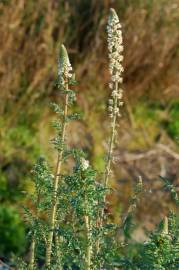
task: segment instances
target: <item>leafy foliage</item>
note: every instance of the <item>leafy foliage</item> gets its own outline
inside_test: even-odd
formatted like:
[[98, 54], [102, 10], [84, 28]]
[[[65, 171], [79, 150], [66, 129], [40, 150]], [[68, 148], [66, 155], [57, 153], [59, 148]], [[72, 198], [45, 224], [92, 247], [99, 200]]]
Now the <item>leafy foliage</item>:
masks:
[[18, 254], [24, 251], [25, 247], [25, 228], [23, 223], [16, 209], [7, 205], [5, 206], [1, 206], [0, 209], [0, 238], [2, 243], [3, 241], [3, 245], [0, 246], [0, 254], [4, 256], [9, 256], [11, 252], [15, 252], [15, 250]]
[[139, 269], [144, 270], [150, 270], [154, 269], [159, 270], [163, 269], [165, 270], [167, 269], [174, 270], [178, 269], [179, 265], [179, 256], [178, 258], [179, 250], [179, 224], [176, 224], [176, 217], [172, 212], [169, 217], [169, 223], [168, 232], [164, 231], [163, 222], [156, 232], [150, 234], [148, 241], [141, 245], [136, 256], [129, 260], [123, 264], [124, 269], [131, 270], [135, 270]]

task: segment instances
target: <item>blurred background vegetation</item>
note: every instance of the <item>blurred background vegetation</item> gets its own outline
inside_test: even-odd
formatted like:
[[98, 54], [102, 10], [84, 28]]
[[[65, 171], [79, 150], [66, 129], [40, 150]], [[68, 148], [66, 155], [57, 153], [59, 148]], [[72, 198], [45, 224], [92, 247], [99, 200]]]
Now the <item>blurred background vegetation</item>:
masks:
[[22, 206], [26, 201], [23, 191], [31, 191], [30, 176], [30, 171], [37, 157], [41, 154], [47, 155], [50, 161], [55, 159], [48, 141], [53, 135], [50, 123], [53, 117], [49, 105], [49, 101], [60, 101], [60, 97], [54, 83], [57, 76], [57, 56], [60, 43], [64, 43], [68, 50], [78, 83], [77, 105], [75, 110], [84, 113], [81, 122], [76, 122], [70, 127], [68, 140], [71, 145], [79, 146], [85, 150], [91, 163], [99, 172], [103, 170], [109, 123], [106, 107], [109, 95], [108, 84], [109, 77], [108, 70], [106, 32], [107, 15], [110, 7], [115, 7], [123, 27], [124, 43], [124, 63], [125, 73], [124, 77], [125, 103], [119, 128], [119, 133], [115, 153], [114, 176], [110, 185], [116, 189], [110, 200], [109, 212], [113, 221], [120, 222], [120, 214], [124, 213], [128, 206], [132, 187], [141, 175], [143, 179], [145, 188], [140, 204], [136, 212], [136, 223], [141, 225], [136, 230], [135, 237], [140, 240], [143, 236], [145, 228], [150, 229], [159, 221], [172, 205], [169, 195], [163, 190], [158, 175], [166, 176], [179, 189], [179, 140], [179, 78], [178, 74], [179, 58], [179, 0], [173, 0], [49, 0], [0, 0], [0, 57], [1, 61], [0, 70], [0, 221], [0, 257], [7, 257], [12, 253], [19, 254], [23, 252], [25, 245], [25, 226], [23, 222]]

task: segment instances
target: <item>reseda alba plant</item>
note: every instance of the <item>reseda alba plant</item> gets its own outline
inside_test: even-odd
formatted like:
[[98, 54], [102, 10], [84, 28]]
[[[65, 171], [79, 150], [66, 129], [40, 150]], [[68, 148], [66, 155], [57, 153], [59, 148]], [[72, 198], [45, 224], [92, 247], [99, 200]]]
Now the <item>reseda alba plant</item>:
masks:
[[112, 90], [111, 97], [109, 100], [109, 115], [111, 118], [111, 132], [108, 152], [105, 172], [104, 181], [105, 186], [107, 186], [109, 178], [113, 151], [116, 132], [116, 127], [117, 117], [121, 117], [119, 108], [123, 105], [122, 99], [123, 91], [119, 86], [123, 81], [122, 74], [123, 70], [124, 71], [123, 67], [121, 63], [123, 61], [123, 57], [121, 53], [123, 52], [123, 43], [121, 27], [118, 17], [114, 9], [111, 9], [108, 21], [107, 31], [108, 35], [108, 40], [109, 62], [109, 70], [111, 77], [111, 81], [109, 84], [109, 88]]
[[55, 139], [55, 144], [57, 152], [57, 160], [54, 178], [53, 184], [52, 201], [52, 205], [50, 211], [49, 225], [50, 225], [49, 231], [47, 239], [46, 254], [46, 266], [49, 267], [51, 262], [52, 247], [54, 231], [56, 220], [56, 216], [58, 200], [57, 195], [61, 171], [62, 164], [63, 160], [64, 147], [66, 133], [66, 129], [68, 114], [69, 99], [70, 97], [69, 86], [72, 75], [71, 73], [72, 69], [68, 56], [66, 49], [63, 44], [60, 50], [59, 65], [58, 70], [59, 80], [59, 84], [64, 93], [65, 97], [65, 101], [64, 108], [62, 114], [62, 122], [60, 125], [58, 122], [56, 128], [57, 132], [57, 136]]
[[[68, 132], [68, 126], [71, 121], [79, 119], [79, 115], [75, 113], [71, 113], [71, 106], [75, 101], [75, 91], [70, 88], [76, 84], [67, 51], [64, 45], [60, 47], [58, 67], [58, 90], [64, 97], [64, 105], [59, 105], [53, 102], [52, 107], [56, 115], [56, 120], [52, 123], [55, 130], [55, 138], [51, 140], [57, 155], [55, 169], [52, 168], [44, 157], [39, 158], [32, 171], [32, 179], [35, 191], [29, 198], [33, 205], [32, 210], [25, 208], [25, 213], [26, 219], [29, 229], [29, 240], [30, 244], [29, 259], [27, 263], [22, 261], [18, 262], [18, 270], [35, 270], [40, 269], [53, 270], [74, 269], [83, 270], [142, 269], [157, 270], [170, 268], [158, 268], [162, 265], [172, 265], [173, 268], [178, 264], [177, 257], [177, 247], [178, 239], [177, 228], [173, 225], [171, 225], [172, 234], [168, 227], [168, 222], [165, 218], [165, 225], [163, 231], [152, 235], [147, 244], [145, 243], [138, 253], [138, 256], [134, 258], [130, 254], [124, 255], [124, 251], [123, 247], [129, 245], [130, 235], [130, 225], [134, 210], [138, 201], [138, 196], [142, 188], [142, 181], [140, 178], [133, 195], [128, 212], [121, 226], [110, 223], [107, 215], [104, 210], [107, 203], [106, 196], [109, 191], [109, 181], [115, 141], [117, 120], [120, 115], [120, 107], [123, 103], [122, 100], [123, 92], [121, 88], [123, 67], [121, 63], [123, 59], [122, 53], [123, 49], [121, 26], [117, 15], [114, 9], [110, 9], [107, 29], [108, 37], [109, 63], [109, 71], [111, 76], [111, 80], [109, 86], [112, 91], [109, 101], [109, 115], [111, 118], [111, 125], [109, 143], [104, 174], [99, 181], [96, 180], [97, 172], [92, 168], [83, 151], [75, 148], [70, 148], [66, 142], [66, 136]], [[64, 171], [64, 163], [70, 158], [74, 163], [74, 167]], [[117, 233], [124, 230], [124, 243], [120, 242]], [[158, 247], [158, 241], [163, 241], [164, 247]], [[170, 224], [174, 223], [175, 219], [172, 217]], [[155, 256], [151, 257], [154, 250]], [[163, 257], [168, 255], [168, 260]], [[146, 262], [146, 266], [141, 263]]]
[[[25, 209], [28, 221], [31, 228], [29, 235], [31, 239], [30, 252], [30, 256], [28, 268], [32, 270], [36, 268], [39, 257], [44, 257], [44, 265], [45, 269], [62, 269], [76, 266], [87, 270], [94, 269], [98, 269], [106, 263], [104, 259], [107, 254], [105, 249], [105, 256], [102, 251], [106, 246], [105, 239], [107, 239], [107, 233], [109, 230], [105, 223], [106, 229], [101, 222], [104, 214], [105, 199], [112, 155], [113, 148], [116, 119], [119, 112], [118, 108], [121, 104], [119, 101], [121, 97], [121, 91], [118, 87], [118, 83], [121, 82], [120, 75], [122, 71], [120, 64], [122, 60], [120, 53], [122, 51], [121, 46], [117, 47], [117, 43], [122, 44], [120, 26], [115, 10], [111, 10], [108, 29], [109, 35], [110, 68], [112, 81], [111, 84], [114, 88], [112, 94], [113, 109], [111, 113], [113, 118], [112, 123], [112, 130], [106, 168], [104, 183], [99, 184], [95, 179], [96, 173], [91, 168], [88, 162], [84, 157], [84, 153], [75, 149], [69, 149], [65, 142], [67, 130], [67, 126], [70, 121], [78, 118], [77, 114], [70, 114], [69, 108], [75, 100], [75, 92], [69, 88], [74, 82], [72, 74], [72, 69], [66, 49], [63, 44], [60, 48], [58, 70], [58, 86], [61, 92], [64, 96], [64, 106], [62, 107], [57, 104], [52, 104], [54, 110], [57, 115], [57, 119], [53, 124], [56, 131], [56, 136], [52, 141], [54, 147], [57, 152], [57, 159], [54, 173], [44, 158], [40, 158], [33, 170], [33, 176], [35, 187], [35, 192], [32, 199], [35, 209], [35, 213], [31, 213], [28, 209]], [[62, 171], [63, 164], [69, 156], [73, 157], [76, 163], [72, 174], [65, 175]], [[114, 33], [117, 29], [117, 35]], [[118, 53], [120, 58], [118, 61]], [[102, 212], [102, 216], [98, 215]]]

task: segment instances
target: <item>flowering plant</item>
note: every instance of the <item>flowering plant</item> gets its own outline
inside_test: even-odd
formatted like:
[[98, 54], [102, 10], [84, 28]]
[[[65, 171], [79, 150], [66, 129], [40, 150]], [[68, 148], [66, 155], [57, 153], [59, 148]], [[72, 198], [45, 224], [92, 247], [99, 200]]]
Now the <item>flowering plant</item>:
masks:
[[[139, 246], [137, 255], [125, 255], [126, 248], [128, 253], [128, 244], [130, 239], [131, 227], [131, 222], [142, 188], [142, 181], [141, 177], [134, 191], [129, 209], [125, 218], [120, 226], [115, 224], [111, 223], [105, 210], [107, 203], [107, 195], [110, 191], [109, 184], [115, 139], [117, 119], [121, 116], [120, 109], [122, 105], [123, 92], [119, 85], [123, 82], [122, 76], [123, 70], [122, 62], [123, 60], [123, 44], [121, 26], [117, 15], [114, 9], [110, 9], [107, 29], [108, 37], [109, 65], [109, 71], [111, 76], [109, 86], [112, 92], [109, 101], [109, 115], [111, 119], [111, 124], [109, 144], [106, 161], [104, 176], [100, 178], [97, 173], [91, 166], [84, 152], [75, 148], [70, 149], [66, 142], [66, 138], [69, 122], [78, 119], [78, 114], [69, 114], [69, 108], [75, 101], [75, 92], [69, 88], [75, 84], [72, 73], [72, 68], [65, 45], [61, 45], [60, 49], [58, 67], [58, 86], [61, 92], [64, 96], [64, 103], [62, 107], [55, 103], [51, 104], [58, 118], [53, 123], [56, 133], [55, 137], [52, 142], [57, 155], [56, 165], [54, 171], [43, 156], [39, 158], [32, 171], [32, 177], [35, 188], [35, 192], [30, 198], [33, 205], [33, 212], [25, 207], [26, 220], [30, 229], [29, 232], [30, 246], [29, 259], [27, 263], [22, 261], [18, 262], [18, 269], [21, 270], [51, 269], [49, 270], [76, 269], [92, 270], [113, 269], [126, 269], [130, 270], [139, 269], [151, 270], [156, 269], [178, 269], [179, 265], [178, 257], [179, 235], [175, 216], [171, 215], [169, 219], [166, 217], [160, 229], [155, 233], [151, 235], [149, 241]], [[68, 158], [73, 159], [74, 165], [69, 171], [64, 170], [64, 164]], [[172, 190], [172, 195], [175, 199], [178, 198], [174, 189], [170, 186], [169, 190]], [[124, 232], [123, 242], [119, 237], [119, 232]], [[165, 181], [165, 185], [169, 187], [168, 181]]]

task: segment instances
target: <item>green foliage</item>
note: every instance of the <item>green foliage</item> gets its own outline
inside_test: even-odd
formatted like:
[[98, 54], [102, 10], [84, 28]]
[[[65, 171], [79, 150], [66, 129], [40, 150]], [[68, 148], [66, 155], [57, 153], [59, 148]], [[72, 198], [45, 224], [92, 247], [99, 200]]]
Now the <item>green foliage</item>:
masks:
[[162, 104], [161, 102], [155, 101], [149, 101], [145, 98], [139, 100], [134, 109], [134, 119], [136, 123], [137, 126], [144, 126], [147, 130], [149, 133], [151, 128], [153, 129], [153, 132], [159, 131], [160, 123], [162, 120], [163, 112], [165, 112], [166, 108], [166, 104]]
[[21, 114], [18, 119], [18, 124], [15, 126], [12, 125], [7, 131], [3, 129], [4, 125], [7, 120], [0, 117], [1, 138], [0, 147], [1, 147], [3, 162], [2, 160], [0, 171], [0, 201], [10, 203], [22, 199], [22, 195], [21, 191], [26, 189], [26, 181], [24, 181], [28, 179], [28, 173], [33, 164], [34, 160], [36, 159], [39, 154], [40, 150], [38, 140], [36, 136], [37, 131], [33, 124], [38, 120], [38, 113], [35, 109], [34, 112], [28, 115], [30, 119], [27, 118], [27, 115]]
[[139, 101], [136, 105], [133, 112], [134, 123], [137, 128], [141, 128], [145, 130], [148, 134], [149, 138], [155, 141], [158, 136], [161, 132], [161, 128], [166, 131], [167, 134], [176, 142], [179, 134], [179, 123], [178, 119], [179, 111], [179, 105], [178, 101], [172, 102], [172, 100], [169, 104], [165, 102], [160, 102], [156, 101], [150, 102], [144, 98], [144, 99], [139, 100]]
[[19, 254], [23, 252], [25, 248], [25, 228], [21, 218], [18, 213], [18, 211], [14, 208], [10, 206], [6, 205], [1, 205], [0, 208], [0, 255], [6, 257], [13, 253]]
[[156, 232], [150, 234], [149, 239], [144, 244], [139, 247], [138, 252], [132, 259], [124, 260], [123, 269], [130, 270], [138, 270], [136, 269], [145, 270], [154, 270], [152, 269], [161, 270], [174, 270], [178, 269], [179, 265], [179, 256], [178, 258], [179, 250], [179, 224], [176, 224], [176, 220], [177, 220], [175, 215], [171, 213], [169, 219], [168, 233], [167, 233], [161, 229], [156, 230]]
[[[59, 233], [63, 240], [60, 248], [64, 253], [62, 257], [63, 264], [70, 268], [70, 265], [79, 265], [82, 269], [85, 268], [85, 262], [84, 258], [89, 244], [94, 253], [96, 242], [99, 236], [98, 227], [97, 229], [96, 221], [98, 212], [101, 208], [104, 194], [105, 190], [102, 185], [101, 185], [95, 181], [95, 171], [90, 168], [84, 169], [80, 160], [82, 157], [80, 159], [81, 154], [77, 151], [75, 151], [75, 155], [76, 165], [73, 170], [73, 174], [71, 175], [64, 176], [64, 185], [61, 185], [59, 193], [60, 199], [59, 203], [58, 218], [61, 222], [62, 225], [66, 219], [67, 221], [68, 219], [67, 226], [63, 225], [60, 226], [59, 227]], [[95, 252], [90, 260], [93, 260], [93, 264], [95, 265]], [[61, 217], [64, 215], [62, 213], [65, 213], [62, 221]], [[89, 224], [86, 223], [88, 219]], [[63, 230], [60, 229], [61, 226], [62, 226]], [[89, 228], [86, 227], [88, 224]]]
[[130, 205], [126, 216], [123, 222], [122, 227], [124, 233], [125, 241], [126, 243], [130, 238], [131, 240], [131, 236], [134, 225], [133, 222], [134, 212], [137, 206], [138, 201], [141, 193], [142, 191], [142, 180], [140, 176], [139, 180], [134, 189], [133, 194], [130, 201]]
[[[154, 270], [152, 269], [161, 270], [174, 270], [178, 269], [179, 265], [179, 224], [178, 219], [176, 214], [170, 211], [169, 217], [164, 219], [159, 225], [155, 232], [150, 233], [148, 240], [143, 243], [140, 243], [137, 247], [136, 243], [132, 246], [133, 245], [128, 245], [125, 251], [125, 257], [121, 256], [119, 260], [119, 264], [122, 269], [127, 270]], [[178, 206], [178, 195], [174, 186], [169, 183], [165, 178], [161, 177], [164, 183], [164, 187], [170, 192], [172, 197]], [[125, 230], [124, 232], [126, 237]]]
[[172, 199], [173, 199], [177, 206], [179, 206], [179, 197], [175, 187], [165, 178], [161, 176], [160, 175], [160, 179], [163, 181], [164, 185], [164, 188], [168, 191], [170, 192]]
[[171, 137], [176, 140], [176, 139], [179, 135], [179, 120], [178, 122], [179, 116], [179, 102], [175, 102], [171, 107], [169, 111], [169, 121], [167, 126], [168, 132]]
[[2, 132], [1, 134], [4, 144], [3, 142], [2, 148], [3, 146], [3, 151], [7, 158], [16, 154], [16, 155], [20, 153], [23, 158], [27, 158], [27, 154], [26, 154], [28, 151], [28, 160], [30, 161], [34, 161], [34, 157], [35, 159], [39, 154], [39, 148], [38, 144], [37, 137], [35, 136], [37, 132], [37, 128], [34, 127], [34, 122], [37, 122], [39, 117], [39, 110], [35, 109], [32, 113], [28, 114], [19, 114], [18, 118], [17, 123], [15, 126], [11, 125], [11, 126], [8, 130], [4, 130], [3, 128], [7, 122], [7, 118], [0, 118], [0, 127], [2, 128]]

